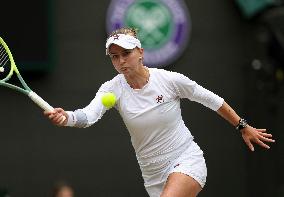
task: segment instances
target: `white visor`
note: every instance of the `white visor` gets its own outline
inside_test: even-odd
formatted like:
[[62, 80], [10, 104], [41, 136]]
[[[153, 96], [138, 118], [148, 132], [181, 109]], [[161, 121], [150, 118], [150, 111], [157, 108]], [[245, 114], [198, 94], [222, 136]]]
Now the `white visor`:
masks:
[[132, 49], [137, 48], [135, 47], [141, 48], [141, 44], [139, 40], [136, 38], [130, 35], [120, 34], [116, 34], [110, 37], [109, 37], [106, 43], [106, 55], [110, 54], [109, 53], [109, 48], [111, 44], [115, 44], [125, 49]]

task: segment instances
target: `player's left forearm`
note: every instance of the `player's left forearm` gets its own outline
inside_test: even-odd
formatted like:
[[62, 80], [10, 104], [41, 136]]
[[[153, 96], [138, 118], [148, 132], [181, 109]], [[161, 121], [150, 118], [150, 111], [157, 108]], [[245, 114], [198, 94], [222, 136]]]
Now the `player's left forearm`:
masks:
[[232, 125], [234, 126], [238, 125], [240, 118], [240, 117], [228, 104], [224, 101], [222, 105], [217, 111], [218, 114], [226, 120]]

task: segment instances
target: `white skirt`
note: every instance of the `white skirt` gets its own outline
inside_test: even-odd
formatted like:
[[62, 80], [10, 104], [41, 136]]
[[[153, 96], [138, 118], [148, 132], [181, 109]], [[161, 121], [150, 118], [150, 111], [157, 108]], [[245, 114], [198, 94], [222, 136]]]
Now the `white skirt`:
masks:
[[207, 173], [207, 169], [204, 157], [203, 156], [203, 152], [197, 144], [193, 141], [192, 141], [189, 147], [176, 159], [168, 162], [169, 164], [160, 172], [154, 174], [149, 178], [143, 181], [145, 181], [145, 187], [150, 197], [160, 197], [161, 194], [163, 190], [165, 184], [169, 175], [174, 172], [179, 172], [187, 175], [191, 177], [197, 181], [200, 185], [203, 188], [206, 182]]

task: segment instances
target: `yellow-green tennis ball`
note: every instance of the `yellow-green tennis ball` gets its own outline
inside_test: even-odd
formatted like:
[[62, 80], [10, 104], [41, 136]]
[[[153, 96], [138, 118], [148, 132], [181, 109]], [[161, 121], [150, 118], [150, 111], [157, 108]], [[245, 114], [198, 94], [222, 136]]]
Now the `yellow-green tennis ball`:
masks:
[[116, 102], [116, 98], [115, 94], [111, 93], [106, 93], [102, 96], [101, 100], [103, 105], [108, 108], [112, 108], [115, 104]]

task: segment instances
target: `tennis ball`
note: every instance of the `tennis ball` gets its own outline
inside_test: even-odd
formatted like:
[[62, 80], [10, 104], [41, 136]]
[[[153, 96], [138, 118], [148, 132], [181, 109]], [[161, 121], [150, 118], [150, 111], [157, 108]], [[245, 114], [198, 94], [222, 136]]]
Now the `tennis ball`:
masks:
[[115, 104], [116, 102], [116, 98], [115, 94], [114, 94], [110, 92], [109, 93], [105, 93], [102, 97], [101, 100], [103, 105], [108, 108], [112, 108]]
[[4, 67], [0, 67], [0, 72], [4, 72], [4, 70], [5, 72]]

